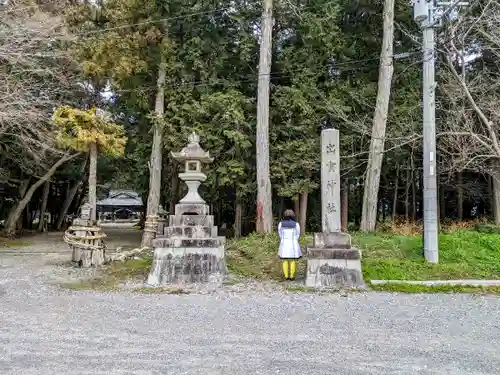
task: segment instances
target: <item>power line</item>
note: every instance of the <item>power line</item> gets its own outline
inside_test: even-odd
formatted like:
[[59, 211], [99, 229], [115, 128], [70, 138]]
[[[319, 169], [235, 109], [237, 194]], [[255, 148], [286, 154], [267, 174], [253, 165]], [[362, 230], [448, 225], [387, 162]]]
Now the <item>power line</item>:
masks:
[[[134, 27], [160, 23], [164, 23], [170, 21], [189, 18], [201, 15], [210, 15], [215, 13], [235, 10], [235, 8], [230, 6], [228, 7], [224, 7], [203, 11], [188, 13], [180, 15], [149, 20], [136, 23], [128, 23], [121, 25], [95, 30], [84, 31], [76, 33], [71, 33], [68, 35], [67, 33], [53, 34], [49, 37], [35, 39], [39, 41], [44, 40], [49, 40], [55, 37], [61, 36], [64, 37], [68, 36], [71, 37], [86, 36], [94, 34], [98, 34]], [[333, 4], [337, 4], [337, 1], [331, 1], [322, 5], [322, 8]], [[314, 5], [303, 7], [301, 11], [317, 7]], [[262, 4], [259, 2], [246, 4], [246, 6], [258, 5]], [[5, 10], [4, 13], [17, 11], [14, 8], [10, 10]], [[34, 5], [19, 9], [26, 9], [39, 6]], [[225, 15], [219, 15], [215, 18], [221, 18]]]
[[[243, 83], [248, 83], [255, 82], [259, 77], [268, 75], [272, 78], [284, 78], [289, 77], [290, 74], [298, 74], [307, 71], [307, 67], [302, 69], [292, 70], [285, 72], [278, 72], [266, 74], [258, 74], [251, 78], [246, 78], [239, 80], [235, 80], [234, 83], [229, 83], [227, 79], [221, 78], [211, 82], [199, 81], [201, 80], [176, 83], [162, 86], [165, 88], [170, 88], [172, 89], [191, 86], [194, 87], [214, 86], [222, 84], [226, 84], [229, 86], [236, 86]], [[356, 60], [333, 64], [328, 67], [330, 68], [340, 68], [355, 64], [377, 61], [381, 58], [379, 56], [360, 60]], [[113, 93], [120, 93], [155, 90], [158, 88], [155, 84], [150, 86], [144, 86], [128, 89], [109, 90]], [[409, 52], [410, 56], [419, 53], [419, 51]], [[359, 66], [348, 70], [361, 70]], [[311, 72], [311, 76], [317, 75], [317, 72]]]

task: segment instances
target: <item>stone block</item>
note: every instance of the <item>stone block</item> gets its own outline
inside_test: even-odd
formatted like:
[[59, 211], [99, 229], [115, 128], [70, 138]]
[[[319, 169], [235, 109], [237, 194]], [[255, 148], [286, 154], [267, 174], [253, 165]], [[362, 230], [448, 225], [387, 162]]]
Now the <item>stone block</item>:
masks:
[[349, 234], [340, 232], [334, 232], [330, 233], [314, 233], [313, 247], [318, 248], [325, 248], [346, 249], [351, 249], [351, 237]]
[[154, 248], [167, 248], [171, 247], [184, 248], [193, 248], [197, 247], [202, 248], [216, 248], [225, 245], [225, 237], [209, 238], [171, 238], [161, 237], [154, 239], [153, 244]]
[[164, 233], [165, 237], [170, 238], [210, 238], [212, 234], [212, 228], [207, 226], [194, 226], [180, 225], [178, 226], [171, 226], [164, 228]]
[[180, 203], [175, 205], [175, 215], [183, 215], [187, 213], [191, 214], [204, 215], [208, 215], [209, 213], [209, 206], [205, 204], [187, 203]]
[[158, 286], [166, 285], [174, 283], [179, 284], [208, 283], [221, 284], [227, 271], [224, 256], [224, 248], [197, 248], [156, 248], [154, 254], [152, 269], [147, 282], [149, 285]]
[[214, 220], [213, 215], [169, 215], [169, 226], [174, 226], [183, 225], [194, 226], [198, 225], [211, 227], [213, 226]]
[[314, 288], [323, 287], [341, 288], [346, 287], [360, 287], [364, 286], [361, 268], [361, 261], [359, 260], [334, 259], [308, 258], [307, 261], [305, 286]]
[[355, 248], [345, 249], [317, 248], [307, 248], [307, 259], [305, 285], [308, 287], [331, 287], [335, 288], [352, 287], [364, 287], [361, 264], [361, 251]]

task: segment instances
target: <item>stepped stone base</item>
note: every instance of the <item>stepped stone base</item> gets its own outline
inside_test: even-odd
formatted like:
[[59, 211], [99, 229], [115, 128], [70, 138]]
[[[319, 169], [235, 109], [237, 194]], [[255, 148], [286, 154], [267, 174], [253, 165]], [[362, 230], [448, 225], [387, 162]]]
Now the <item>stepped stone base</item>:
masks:
[[213, 225], [213, 216], [208, 214], [210, 209], [205, 204], [179, 203], [175, 209], [175, 215], [170, 215], [168, 227], [164, 227], [153, 243], [155, 249], [152, 268], [147, 283], [154, 286], [164, 286], [174, 284], [210, 283], [221, 284], [227, 271], [224, 257], [225, 237], [217, 236], [217, 227]]
[[361, 265], [361, 251], [351, 247], [351, 238], [349, 234], [337, 232], [339, 233], [315, 233], [313, 246], [307, 248], [307, 262], [305, 283], [307, 287], [359, 287], [364, 286]]
[[147, 282], [150, 285], [182, 284], [201, 283], [222, 283], [226, 271], [226, 267], [224, 259], [224, 248], [156, 248], [154, 256], [153, 266]]

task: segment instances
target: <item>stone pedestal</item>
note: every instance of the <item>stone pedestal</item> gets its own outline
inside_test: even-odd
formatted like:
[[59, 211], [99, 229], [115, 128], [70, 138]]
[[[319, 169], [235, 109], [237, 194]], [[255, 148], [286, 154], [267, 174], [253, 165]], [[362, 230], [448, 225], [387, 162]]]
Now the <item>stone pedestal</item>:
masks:
[[308, 287], [360, 287], [364, 285], [361, 266], [361, 254], [360, 250], [351, 247], [351, 238], [349, 234], [338, 232], [332, 233], [315, 233], [313, 246], [307, 248], [307, 261], [305, 285]]
[[170, 215], [169, 225], [164, 228], [163, 235], [159, 235], [154, 241], [154, 256], [152, 268], [148, 280], [148, 284], [156, 286], [163, 286], [168, 284], [221, 283], [226, 273], [226, 266], [224, 258], [225, 237], [217, 236], [217, 226], [213, 225], [213, 215], [209, 215], [209, 207], [205, 204], [180, 203], [175, 206], [175, 215]]

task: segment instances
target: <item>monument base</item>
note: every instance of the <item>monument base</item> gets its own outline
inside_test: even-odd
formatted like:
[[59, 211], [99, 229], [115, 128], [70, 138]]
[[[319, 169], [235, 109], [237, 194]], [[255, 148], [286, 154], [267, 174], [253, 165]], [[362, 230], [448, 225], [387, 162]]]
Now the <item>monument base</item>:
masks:
[[351, 238], [347, 233], [316, 233], [314, 236], [314, 242], [313, 246], [307, 249], [307, 262], [305, 282], [305, 286], [314, 288], [321, 287], [332, 287], [336, 288], [353, 287], [360, 287], [364, 286], [361, 264], [361, 251], [351, 247]]
[[150, 274], [147, 281], [148, 285], [159, 286], [164, 286], [174, 284], [178, 285], [199, 283], [222, 284], [226, 271], [226, 266], [224, 258], [224, 248], [179, 248], [170, 247], [166, 248], [156, 248], [154, 254], [153, 262]]
[[154, 250], [153, 264], [146, 284], [154, 286], [163, 286], [195, 284], [200, 283], [221, 285], [227, 272], [224, 258], [225, 242], [225, 237], [217, 236], [217, 228], [213, 223], [213, 216], [209, 214], [208, 206], [204, 204], [189, 204], [177, 204], [175, 215], [170, 215], [169, 226], [164, 228], [153, 242]]

